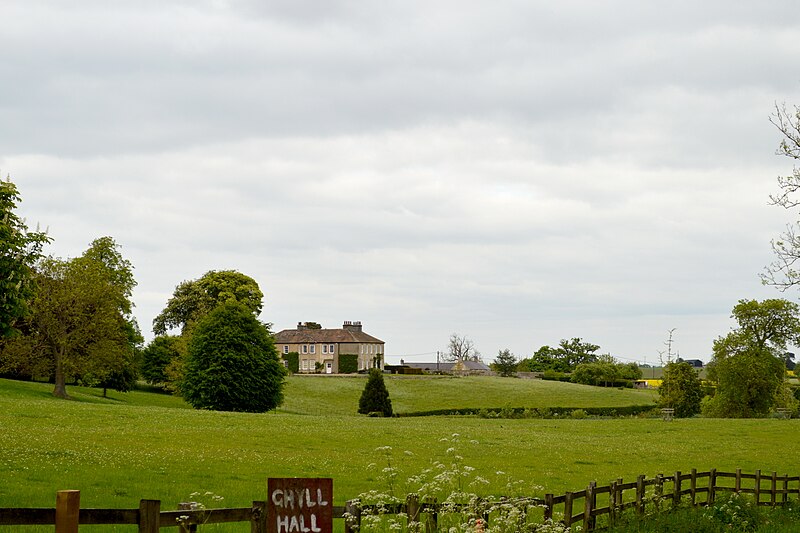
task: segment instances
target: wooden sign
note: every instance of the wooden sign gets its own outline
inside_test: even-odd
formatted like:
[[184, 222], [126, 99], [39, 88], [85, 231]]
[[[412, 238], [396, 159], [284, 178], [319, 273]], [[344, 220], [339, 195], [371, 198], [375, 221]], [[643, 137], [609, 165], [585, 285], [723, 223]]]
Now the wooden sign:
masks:
[[267, 486], [267, 533], [331, 533], [333, 529], [333, 480], [329, 478], [269, 478]]

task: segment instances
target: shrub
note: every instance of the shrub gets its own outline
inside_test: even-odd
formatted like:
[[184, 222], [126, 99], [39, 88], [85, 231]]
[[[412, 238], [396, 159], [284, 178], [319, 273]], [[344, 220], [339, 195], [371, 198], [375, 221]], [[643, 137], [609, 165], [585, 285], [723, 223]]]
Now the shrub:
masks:
[[391, 417], [393, 413], [388, 391], [385, 385], [382, 372], [378, 369], [372, 369], [359, 401], [359, 407], [358, 412], [361, 414], [369, 414], [378, 412], [382, 413], [384, 417]]
[[190, 342], [185, 376], [181, 386], [181, 391], [186, 400], [195, 408], [225, 411], [262, 412], [274, 409], [282, 403], [284, 382], [286, 371], [279, 360], [272, 336], [266, 326], [259, 322], [248, 308], [238, 302], [229, 302], [219, 306], [197, 322]]
[[356, 354], [339, 354], [339, 360], [338, 373], [356, 373], [358, 369], [358, 365], [357, 361], [358, 355]]
[[290, 352], [283, 355], [283, 359], [286, 361], [288, 371], [294, 374], [299, 372], [299, 365], [300, 367], [299, 358], [299, 352]]
[[695, 369], [688, 362], [670, 363], [664, 368], [662, 384], [659, 388], [659, 406], [675, 409], [674, 413], [676, 417], [691, 417], [701, 411], [701, 402], [703, 398], [703, 391], [701, 381]]

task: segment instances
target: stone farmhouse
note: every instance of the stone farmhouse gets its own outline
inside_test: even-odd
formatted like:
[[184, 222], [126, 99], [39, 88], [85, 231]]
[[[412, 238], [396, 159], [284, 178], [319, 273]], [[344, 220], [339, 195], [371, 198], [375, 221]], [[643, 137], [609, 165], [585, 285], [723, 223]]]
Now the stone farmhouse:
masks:
[[286, 356], [295, 351], [298, 355], [300, 373], [320, 373], [332, 374], [353, 371], [366, 371], [373, 368], [384, 369], [384, 352], [385, 342], [364, 332], [360, 321], [345, 321], [341, 329], [324, 329], [313, 323], [298, 323], [297, 328], [279, 331], [274, 335], [276, 347], [286, 362]]

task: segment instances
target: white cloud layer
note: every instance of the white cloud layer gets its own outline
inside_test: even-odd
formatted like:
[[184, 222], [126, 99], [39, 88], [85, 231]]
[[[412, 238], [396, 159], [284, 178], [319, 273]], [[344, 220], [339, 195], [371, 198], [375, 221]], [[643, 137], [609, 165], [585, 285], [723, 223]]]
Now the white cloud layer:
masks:
[[711, 341], [730, 327], [729, 312], [738, 299], [781, 296], [759, 282], [758, 274], [771, 259], [769, 243], [791, 215], [767, 204], [777, 175], [789, 173], [792, 164], [773, 155], [780, 136], [767, 120], [775, 102], [800, 103], [800, 80], [793, 68], [800, 31], [795, 3], [676, 2], [663, 7], [637, 2], [381, 2], [37, 2], [10, 1], [0, 6], [0, 18], [10, 22], [0, 37], [7, 59], [0, 63], [0, 169], [19, 185], [28, 222], [50, 227], [55, 255], [76, 256], [97, 236], [112, 235], [137, 268], [136, 312], [145, 334], [177, 283], [213, 269], [237, 269], [257, 279], [267, 297], [262, 318], [281, 329], [309, 319], [333, 328], [345, 320], [362, 320], [367, 331], [385, 340], [393, 359], [443, 350], [452, 331], [471, 336], [488, 361], [505, 346], [521, 356], [566, 337], [581, 336], [622, 359], [655, 362], [670, 328], [676, 328], [676, 347], [685, 357], [708, 359]]

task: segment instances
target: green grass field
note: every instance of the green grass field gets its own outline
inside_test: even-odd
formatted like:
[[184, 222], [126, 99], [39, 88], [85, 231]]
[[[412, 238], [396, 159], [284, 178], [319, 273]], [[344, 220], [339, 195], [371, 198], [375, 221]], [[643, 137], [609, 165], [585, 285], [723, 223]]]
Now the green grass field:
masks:
[[[286, 405], [278, 412], [258, 415], [191, 410], [180, 398], [144, 392], [110, 393], [107, 400], [95, 389], [68, 388], [73, 402], [51, 398], [51, 385], [0, 380], [0, 507], [52, 506], [57, 489], [80, 489], [83, 507], [135, 507], [142, 498], [162, 500], [164, 508], [172, 508], [194, 491], [210, 491], [225, 497], [224, 506], [245, 506], [255, 499], [264, 499], [266, 477], [333, 477], [337, 505], [368, 489], [381, 488], [380, 473], [386, 459], [376, 448], [391, 445], [396, 466], [406, 475], [419, 473], [452, 444], [441, 440], [459, 434], [457, 447], [464, 460], [492, 482], [489, 489], [503, 487], [508, 476], [556, 493], [580, 489], [593, 479], [603, 484], [620, 476], [630, 480], [639, 474], [671, 473], [677, 470], [736, 469], [800, 473], [800, 459], [794, 446], [800, 436], [800, 421], [768, 419], [746, 420], [693, 419], [665, 422], [659, 419], [511, 420], [463, 417], [369, 418], [354, 415], [363, 380], [358, 378], [327, 378], [293, 377], [288, 382]], [[386, 380], [396, 411], [411, 411], [443, 407], [564, 406], [631, 405], [653, 400], [649, 393], [600, 389], [560, 383], [492, 378], [405, 378]]]

